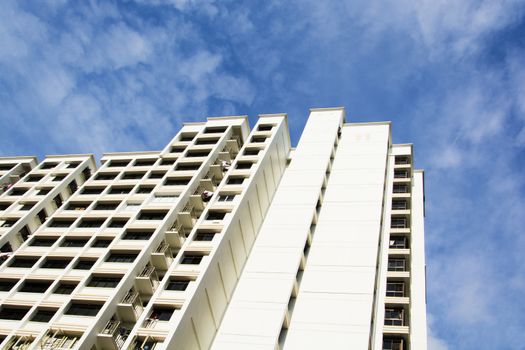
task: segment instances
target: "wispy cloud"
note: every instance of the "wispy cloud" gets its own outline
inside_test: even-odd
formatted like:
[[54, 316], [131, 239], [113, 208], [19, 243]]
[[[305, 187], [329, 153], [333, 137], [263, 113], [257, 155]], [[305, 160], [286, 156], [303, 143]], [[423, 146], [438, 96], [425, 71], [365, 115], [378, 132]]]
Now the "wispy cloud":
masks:
[[4, 127], [0, 131], [2, 153], [18, 154], [126, 150], [159, 148], [173, 135], [182, 120], [201, 119], [207, 115], [289, 112], [292, 137], [296, 141], [309, 107], [347, 105], [348, 121], [392, 120], [395, 142], [415, 142], [416, 166], [426, 168], [428, 285], [431, 349], [524, 349], [525, 310], [518, 301], [525, 290], [525, 236], [524, 163], [525, 129], [524, 2], [509, 0], [436, 0], [383, 2], [357, 1], [271, 1], [246, 4], [230, 1], [167, 0], [110, 2], [94, 1], [86, 2], [47, 1], [37, 8], [30, 3], [4, 1], [0, 18], [0, 114]]

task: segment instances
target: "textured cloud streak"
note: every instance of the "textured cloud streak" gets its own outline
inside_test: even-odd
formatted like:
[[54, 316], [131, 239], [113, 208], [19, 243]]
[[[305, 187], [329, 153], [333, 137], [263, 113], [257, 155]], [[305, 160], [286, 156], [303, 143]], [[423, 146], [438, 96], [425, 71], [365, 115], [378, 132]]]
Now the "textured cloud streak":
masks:
[[347, 106], [348, 121], [393, 120], [394, 141], [415, 143], [416, 166], [426, 168], [428, 286], [430, 350], [457, 349], [524, 349], [525, 308], [518, 302], [525, 291], [525, 239], [524, 160], [525, 133], [524, 2], [509, 0], [437, 0], [381, 2], [359, 1], [270, 1], [245, 4], [233, 1], [193, 0], [130, 0], [121, 2], [50, 2], [37, 5], [6, 0], [0, 13], [0, 117], [2, 121], [0, 151], [5, 154], [19, 154], [129, 150], [160, 148], [174, 133], [182, 120], [201, 119], [207, 115], [289, 112], [292, 139], [296, 141], [309, 107]]

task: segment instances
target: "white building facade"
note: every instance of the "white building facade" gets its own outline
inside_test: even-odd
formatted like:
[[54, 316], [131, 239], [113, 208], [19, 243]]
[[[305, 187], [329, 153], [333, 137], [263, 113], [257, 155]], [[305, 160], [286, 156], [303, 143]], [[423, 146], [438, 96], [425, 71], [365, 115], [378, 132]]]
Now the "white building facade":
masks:
[[32, 157], [0, 158], [0, 246], [3, 254], [0, 269], [0, 349], [139, 349], [143, 350], [176, 349], [356, 349], [426, 349], [426, 327], [423, 171], [413, 169], [412, 145], [392, 145], [390, 123], [345, 123], [344, 108], [312, 109], [297, 147], [292, 149], [286, 114], [261, 115], [251, 131], [247, 116], [210, 118], [204, 123], [187, 123], [161, 152], [105, 153], [98, 169], [91, 155], [49, 156], [40, 164]]

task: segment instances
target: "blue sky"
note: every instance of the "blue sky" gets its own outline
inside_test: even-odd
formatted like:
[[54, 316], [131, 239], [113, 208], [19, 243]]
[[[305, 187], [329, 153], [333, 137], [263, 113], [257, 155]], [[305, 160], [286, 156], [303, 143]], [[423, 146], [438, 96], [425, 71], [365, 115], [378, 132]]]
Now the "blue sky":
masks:
[[508, 0], [334, 1], [277, 1], [185, 0], [71, 1], [63, 0], [17, 1], [3, 0], [0, 15], [0, 155], [38, 155], [64, 153], [145, 150], [159, 149], [176, 133], [182, 121], [202, 120], [207, 116], [248, 114], [253, 122], [257, 114], [288, 112], [293, 142], [297, 141], [310, 107], [346, 106], [348, 121], [393, 120], [394, 143], [414, 142], [416, 167], [426, 168], [428, 306], [431, 350], [456, 349], [525, 349], [525, 231], [524, 169], [525, 161], [525, 2]]

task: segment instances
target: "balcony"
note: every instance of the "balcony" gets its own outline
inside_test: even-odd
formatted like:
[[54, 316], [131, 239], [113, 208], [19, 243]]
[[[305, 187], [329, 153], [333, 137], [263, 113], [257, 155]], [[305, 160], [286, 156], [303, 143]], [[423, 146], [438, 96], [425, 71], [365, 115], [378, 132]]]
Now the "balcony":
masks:
[[121, 301], [117, 306], [117, 311], [120, 319], [125, 322], [135, 322], [143, 312], [143, 308], [139, 293], [135, 290], [131, 289], [124, 297]]
[[162, 341], [157, 341], [154, 339], [150, 337], [145, 337], [141, 338], [137, 338], [133, 340], [128, 348], [128, 350], [155, 350], [160, 349], [163, 343]]
[[27, 336], [15, 336], [10, 339], [7, 342], [1, 349], [4, 350], [10, 350], [14, 349], [21, 350], [25, 350], [29, 349], [34, 340], [34, 338]]
[[173, 261], [173, 256], [171, 252], [169, 244], [163, 241], [159, 245], [156, 250], [152, 253], [151, 257], [151, 261], [154, 267], [160, 270], [167, 270], [169, 266]]
[[146, 295], [152, 295], [155, 290], [159, 284], [159, 280], [154, 266], [146, 265], [139, 275], [136, 278], [136, 285], [139, 293]]
[[[76, 335], [72, 335], [66, 334], [60, 331], [48, 331], [44, 336], [40, 342], [38, 349], [45, 350], [63, 350], [74, 349], [77, 344], [80, 337]], [[16, 349], [15, 347], [11, 349]]]
[[178, 248], [180, 248], [184, 242], [189, 233], [189, 229], [188, 231], [182, 224], [177, 221], [175, 221], [171, 228], [167, 231], [166, 232], [166, 239], [168, 243], [171, 247]]
[[106, 325], [102, 331], [98, 335], [98, 342], [102, 349], [107, 349], [116, 350], [121, 349], [128, 336], [131, 330], [122, 326], [120, 321], [110, 320]]
[[234, 136], [233, 138], [227, 141], [226, 146], [227, 151], [229, 152], [231, 157], [234, 158], [236, 157], [239, 151], [240, 147], [240, 139], [238, 136]]
[[193, 204], [189, 203], [187, 203], [185, 207], [179, 212], [178, 217], [179, 222], [185, 227], [193, 227], [196, 221], [200, 214]]

